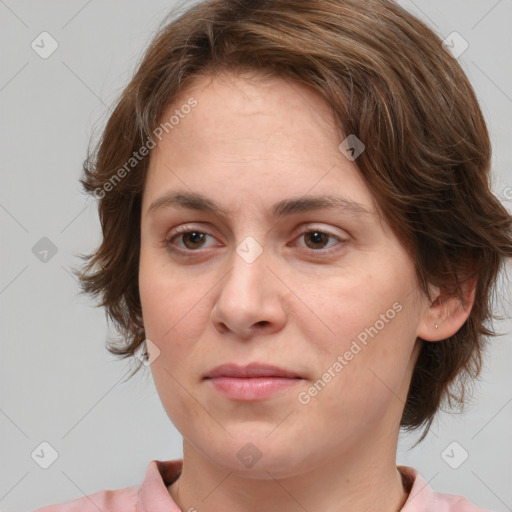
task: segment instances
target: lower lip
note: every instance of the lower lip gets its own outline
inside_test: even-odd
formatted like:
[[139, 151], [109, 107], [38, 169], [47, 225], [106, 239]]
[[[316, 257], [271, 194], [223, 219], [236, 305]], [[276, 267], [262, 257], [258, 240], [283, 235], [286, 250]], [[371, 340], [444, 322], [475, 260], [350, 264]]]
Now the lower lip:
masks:
[[297, 378], [262, 377], [248, 378], [216, 377], [208, 379], [212, 384], [214, 388], [228, 398], [235, 400], [245, 400], [245, 401], [266, 399], [278, 392], [285, 390], [297, 384], [297, 383], [303, 379]]

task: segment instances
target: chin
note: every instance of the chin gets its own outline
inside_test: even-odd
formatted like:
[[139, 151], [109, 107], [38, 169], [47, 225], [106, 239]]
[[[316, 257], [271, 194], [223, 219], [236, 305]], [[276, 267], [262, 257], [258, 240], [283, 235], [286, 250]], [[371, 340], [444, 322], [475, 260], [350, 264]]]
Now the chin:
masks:
[[229, 471], [237, 475], [252, 478], [265, 480], [273, 478], [286, 478], [295, 476], [304, 472], [306, 466], [320, 464], [325, 460], [325, 454], [320, 454], [317, 448], [312, 447], [312, 453], [304, 449], [304, 444], [301, 445], [302, 449], [300, 452], [296, 447], [277, 439], [272, 439], [272, 434], [268, 435], [268, 428], [263, 436], [235, 436], [223, 440], [218, 447], [211, 443], [207, 446], [203, 453], [214, 465], [225, 471]]

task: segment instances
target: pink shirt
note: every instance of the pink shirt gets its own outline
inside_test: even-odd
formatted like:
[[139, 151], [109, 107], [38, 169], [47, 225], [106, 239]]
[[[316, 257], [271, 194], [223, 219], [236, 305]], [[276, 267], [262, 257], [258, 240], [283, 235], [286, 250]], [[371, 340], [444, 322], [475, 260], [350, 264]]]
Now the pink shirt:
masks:
[[[139, 485], [117, 490], [106, 490], [65, 503], [46, 506], [32, 512], [96, 512], [100, 510], [104, 512], [182, 512], [168, 493], [167, 487], [177, 479], [181, 472], [183, 460], [179, 459], [166, 461], [152, 460], [148, 467], [143, 483]], [[462, 497], [434, 492], [421, 475], [413, 468], [405, 466], [399, 466], [401, 472], [407, 476], [412, 485], [408, 498], [400, 512], [487, 512]]]

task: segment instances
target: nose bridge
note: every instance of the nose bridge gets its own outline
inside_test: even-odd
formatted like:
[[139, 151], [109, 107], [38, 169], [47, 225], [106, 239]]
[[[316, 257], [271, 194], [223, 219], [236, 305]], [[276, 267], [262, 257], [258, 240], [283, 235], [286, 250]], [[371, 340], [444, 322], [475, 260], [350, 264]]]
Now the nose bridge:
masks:
[[213, 319], [216, 324], [221, 324], [240, 335], [249, 336], [253, 326], [265, 326], [271, 330], [279, 329], [284, 319], [284, 311], [280, 299], [278, 287], [279, 283], [267, 268], [269, 256], [260, 243], [253, 237], [247, 236], [236, 246], [233, 253], [231, 267], [221, 284], [220, 290], [215, 302]]
[[228, 279], [223, 290], [226, 294], [234, 293], [234, 298], [237, 302], [244, 301], [250, 301], [253, 307], [257, 307], [261, 299], [261, 295], [265, 293], [266, 275], [268, 272], [266, 268], [266, 263], [268, 259], [268, 254], [264, 254], [263, 246], [252, 236], [247, 236], [236, 246], [232, 261], [232, 266], [227, 278]]

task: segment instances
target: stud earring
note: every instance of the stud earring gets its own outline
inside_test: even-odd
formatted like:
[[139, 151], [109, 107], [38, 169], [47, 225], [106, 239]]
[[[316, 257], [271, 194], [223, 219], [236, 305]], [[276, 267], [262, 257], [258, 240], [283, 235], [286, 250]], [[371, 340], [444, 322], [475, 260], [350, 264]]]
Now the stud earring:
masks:
[[438, 329], [438, 324], [436, 324], [435, 327], [435, 329]]

